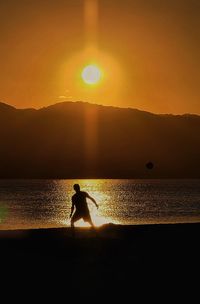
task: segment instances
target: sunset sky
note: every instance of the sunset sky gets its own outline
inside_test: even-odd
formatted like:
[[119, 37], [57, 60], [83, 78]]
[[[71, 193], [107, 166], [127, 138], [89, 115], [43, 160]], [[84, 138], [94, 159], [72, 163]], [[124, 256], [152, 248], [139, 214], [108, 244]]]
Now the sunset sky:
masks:
[[[0, 100], [19, 108], [30, 107], [38, 108], [63, 101], [86, 101], [106, 105], [125, 107], [131, 107], [158, 113], [200, 113], [200, 84], [200, 0], [69, 0], [1, 0], [0, 6]], [[101, 75], [100, 80], [95, 84], [86, 83], [82, 77], [84, 68], [90, 65], [97, 66]]]

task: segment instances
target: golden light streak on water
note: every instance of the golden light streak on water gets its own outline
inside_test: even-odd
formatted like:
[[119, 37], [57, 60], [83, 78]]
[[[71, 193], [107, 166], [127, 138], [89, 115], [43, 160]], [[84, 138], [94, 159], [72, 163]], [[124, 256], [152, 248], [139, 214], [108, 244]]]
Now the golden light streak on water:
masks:
[[[85, 180], [79, 179], [81, 180], [72, 180], [73, 184], [77, 183], [79, 184], [82, 191], [85, 191], [89, 193], [89, 195], [93, 197], [96, 201], [99, 206], [98, 210], [95, 205], [88, 199], [87, 200], [87, 201], [91, 216], [93, 222], [96, 227], [109, 223], [117, 223], [115, 220], [110, 217], [106, 216], [106, 217], [102, 215], [104, 212], [104, 203], [108, 198], [104, 193], [103, 189], [105, 181], [103, 180], [87, 179], [83, 179]], [[80, 220], [75, 223], [75, 227], [89, 227], [90, 225], [82, 220]], [[70, 219], [66, 219], [66, 220], [61, 222], [61, 224], [65, 226], [69, 226], [70, 224]], [[96, 189], [97, 182], [98, 184], [98, 191], [94, 190]], [[70, 195], [74, 194], [73, 189]]]

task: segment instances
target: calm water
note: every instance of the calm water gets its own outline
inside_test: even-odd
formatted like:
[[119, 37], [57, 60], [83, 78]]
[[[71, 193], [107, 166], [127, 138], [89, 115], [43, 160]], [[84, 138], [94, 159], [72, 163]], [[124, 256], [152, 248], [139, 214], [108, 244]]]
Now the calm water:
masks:
[[[72, 189], [73, 183], [79, 183], [82, 189], [95, 198], [99, 205], [99, 210], [89, 201], [89, 207], [94, 221], [96, 225], [100, 225], [104, 223], [137, 224], [142, 223], [155, 223], [188, 222], [200, 222], [200, 180], [114, 180], [108, 179], [106, 180], [0, 180], [0, 229], [6, 229], [44, 227], [59, 227], [69, 225], [69, 218], [71, 203]], [[76, 226], [83, 226], [84, 222], [78, 222]]]

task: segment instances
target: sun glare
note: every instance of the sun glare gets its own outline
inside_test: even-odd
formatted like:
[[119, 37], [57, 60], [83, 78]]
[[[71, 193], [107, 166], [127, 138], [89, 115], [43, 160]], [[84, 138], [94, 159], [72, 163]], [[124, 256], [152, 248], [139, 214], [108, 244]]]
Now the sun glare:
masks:
[[97, 84], [100, 81], [102, 74], [99, 68], [95, 65], [89, 65], [85, 67], [82, 72], [82, 78], [85, 83], [91, 85]]

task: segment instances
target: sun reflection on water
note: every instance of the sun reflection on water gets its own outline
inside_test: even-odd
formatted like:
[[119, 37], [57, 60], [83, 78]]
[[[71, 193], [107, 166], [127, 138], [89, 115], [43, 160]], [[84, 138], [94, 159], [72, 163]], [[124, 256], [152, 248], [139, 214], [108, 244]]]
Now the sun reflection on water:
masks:
[[[95, 205], [90, 201], [92, 200], [87, 199], [88, 206], [92, 220], [95, 226], [98, 227], [105, 224], [109, 223], [113, 223], [116, 221], [110, 217], [105, 216], [105, 205], [104, 203], [110, 198], [104, 192], [104, 185], [105, 181], [101, 180], [83, 179], [85, 180], [72, 180], [72, 185], [76, 183], [80, 185], [81, 190], [84, 191], [88, 192], [90, 196], [92, 196], [96, 201], [99, 206], [98, 210]], [[85, 222], [81, 219], [75, 223], [75, 227], [90, 227], [89, 223]], [[62, 224], [68, 226], [70, 225], [70, 220], [69, 218], [63, 221], [62, 220]], [[72, 188], [72, 191], [70, 192], [70, 196], [72, 196], [74, 192]], [[98, 184], [98, 191], [97, 188], [97, 182]]]
[[[94, 226], [99, 227], [105, 224], [112, 223], [114, 223], [114, 220], [110, 219], [112, 218], [98, 216], [98, 215], [91, 213], [92, 220], [94, 224]], [[80, 220], [75, 223], [75, 227], [90, 227], [89, 223], [85, 222], [82, 219]], [[70, 224], [70, 220], [63, 220], [65, 221], [60, 221], [60, 225], [61, 224], [64, 226], [69, 226]]]

